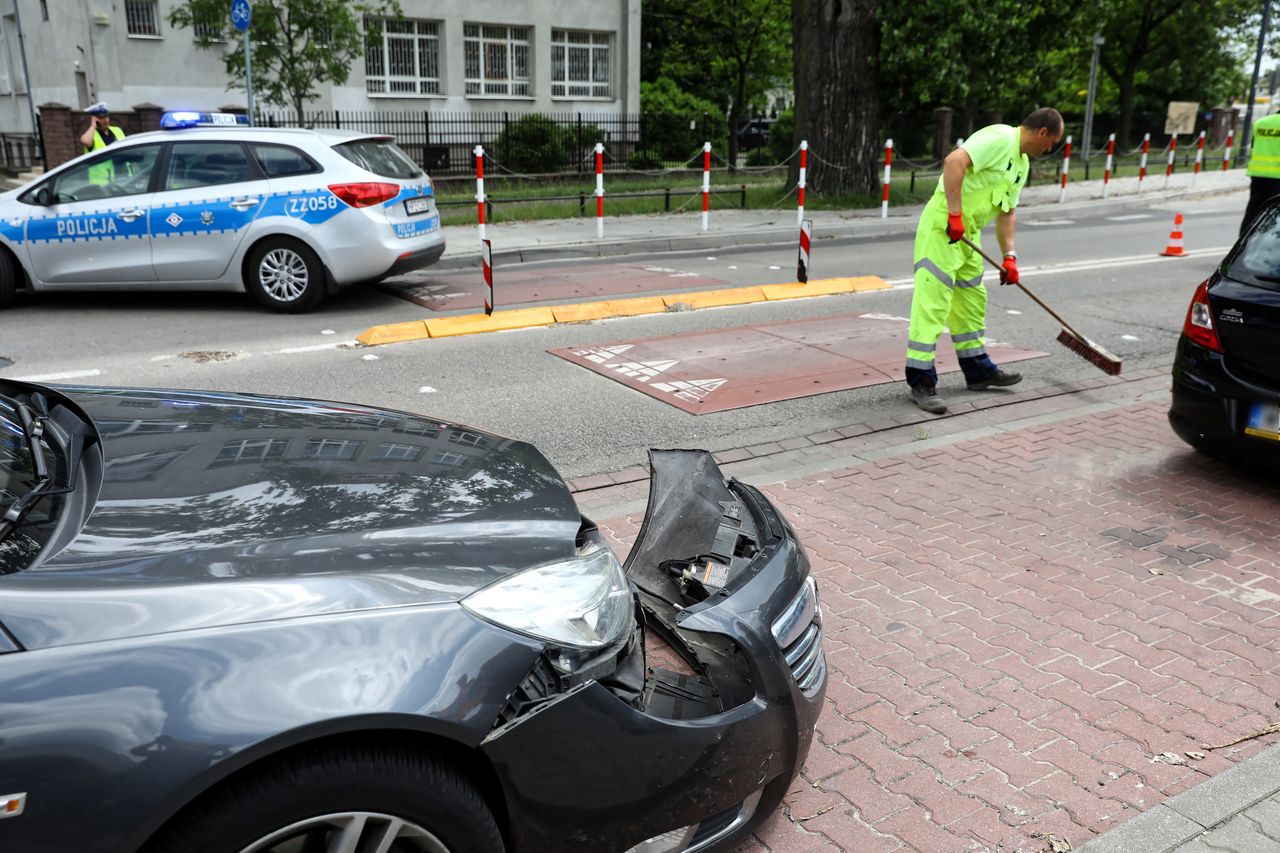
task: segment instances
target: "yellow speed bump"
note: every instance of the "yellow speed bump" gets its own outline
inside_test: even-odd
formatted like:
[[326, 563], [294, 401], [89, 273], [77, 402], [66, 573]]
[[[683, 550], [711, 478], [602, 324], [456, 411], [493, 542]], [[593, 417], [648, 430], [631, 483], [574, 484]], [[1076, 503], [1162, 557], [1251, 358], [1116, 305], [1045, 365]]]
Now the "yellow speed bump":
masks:
[[628, 299], [551, 306], [556, 322], [561, 323], [579, 322], [617, 317], [659, 313], [663, 313], [667, 307], [662, 297], [641, 297]]
[[426, 321], [417, 320], [415, 321], [376, 325], [357, 336], [357, 340], [363, 345], [370, 346], [429, 338]]
[[496, 311], [490, 316], [478, 314], [454, 316], [428, 320], [424, 323], [431, 338], [436, 338], [515, 329], [544, 325], [550, 325], [556, 322], [552, 309], [548, 307]]
[[667, 306], [683, 303], [693, 308], [703, 308], [742, 304], [764, 301], [765, 297], [761, 286], [671, 294], [661, 297]]

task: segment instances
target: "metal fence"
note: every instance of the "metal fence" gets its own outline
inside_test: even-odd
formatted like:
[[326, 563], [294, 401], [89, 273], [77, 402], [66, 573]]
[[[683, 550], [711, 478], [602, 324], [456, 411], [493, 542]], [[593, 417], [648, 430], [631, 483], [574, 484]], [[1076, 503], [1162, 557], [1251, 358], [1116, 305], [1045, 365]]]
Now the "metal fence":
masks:
[[256, 117], [259, 125], [275, 127], [336, 128], [393, 136], [400, 146], [434, 176], [474, 174], [474, 146], [485, 146], [487, 172], [538, 175], [594, 171], [594, 147], [597, 142], [604, 143], [606, 171], [679, 168], [698, 158], [704, 141], [710, 141], [722, 158], [728, 132], [724, 119], [706, 114], [555, 114], [500, 112], [453, 113], [430, 111], [398, 112], [384, 111], [366, 112], [333, 110], [304, 113], [300, 118], [294, 112], [263, 112]]
[[40, 162], [40, 151], [34, 134], [24, 133], [0, 133], [0, 168], [9, 171], [19, 172], [29, 170]]

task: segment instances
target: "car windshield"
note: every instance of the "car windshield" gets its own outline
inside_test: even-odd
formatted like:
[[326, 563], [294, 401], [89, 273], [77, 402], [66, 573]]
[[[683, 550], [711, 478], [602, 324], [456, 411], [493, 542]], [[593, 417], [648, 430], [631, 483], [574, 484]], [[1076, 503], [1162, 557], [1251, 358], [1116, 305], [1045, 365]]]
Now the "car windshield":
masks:
[[1244, 283], [1271, 290], [1280, 290], [1280, 205], [1272, 205], [1260, 216], [1255, 228], [1251, 231], [1244, 246], [1232, 259], [1226, 274], [1231, 278]]
[[424, 173], [402, 150], [389, 139], [363, 139], [336, 145], [334, 149], [344, 157], [362, 168], [384, 177], [399, 179], [412, 179], [421, 177]]

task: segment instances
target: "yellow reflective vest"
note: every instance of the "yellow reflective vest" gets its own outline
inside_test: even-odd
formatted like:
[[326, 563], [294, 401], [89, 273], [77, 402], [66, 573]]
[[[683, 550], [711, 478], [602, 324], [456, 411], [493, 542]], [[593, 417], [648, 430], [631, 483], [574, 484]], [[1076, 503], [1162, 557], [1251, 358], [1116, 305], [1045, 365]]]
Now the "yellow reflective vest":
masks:
[[1280, 178], [1280, 112], [1262, 118], [1253, 125], [1250, 157], [1247, 168], [1247, 174], [1251, 177]]
[[[114, 178], [114, 163], [105, 162], [89, 168], [87, 175], [91, 183], [102, 185], [109, 184]], [[85, 148], [85, 153], [98, 150], [107, 147], [108, 143], [103, 139], [99, 130], [95, 129], [93, 137], [93, 146]], [[109, 131], [116, 142], [126, 137], [124, 131], [117, 126], [109, 125]]]

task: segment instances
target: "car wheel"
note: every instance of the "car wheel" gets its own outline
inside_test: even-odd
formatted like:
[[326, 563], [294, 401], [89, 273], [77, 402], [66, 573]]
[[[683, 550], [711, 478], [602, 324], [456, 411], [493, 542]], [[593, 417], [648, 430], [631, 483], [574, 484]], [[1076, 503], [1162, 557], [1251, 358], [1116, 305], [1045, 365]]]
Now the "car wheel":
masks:
[[292, 313], [308, 311], [319, 303], [324, 293], [325, 285], [323, 267], [315, 253], [299, 242], [286, 238], [274, 238], [263, 241], [248, 256], [244, 273], [245, 286], [261, 304], [273, 311]]
[[14, 302], [17, 286], [18, 272], [12, 260], [4, 253], [0, 251], [0, 308], [7, 308]]
[[295, 755], [249, 777], [234, 780], [203, 799], [145, 848], [150, 853], [295, 853], [299, 851], [391, 850], [397, 853], [503, 853], [502, 837], [487, 805], [470, 781], [450, 765], [391, 746], [355, 746]]

